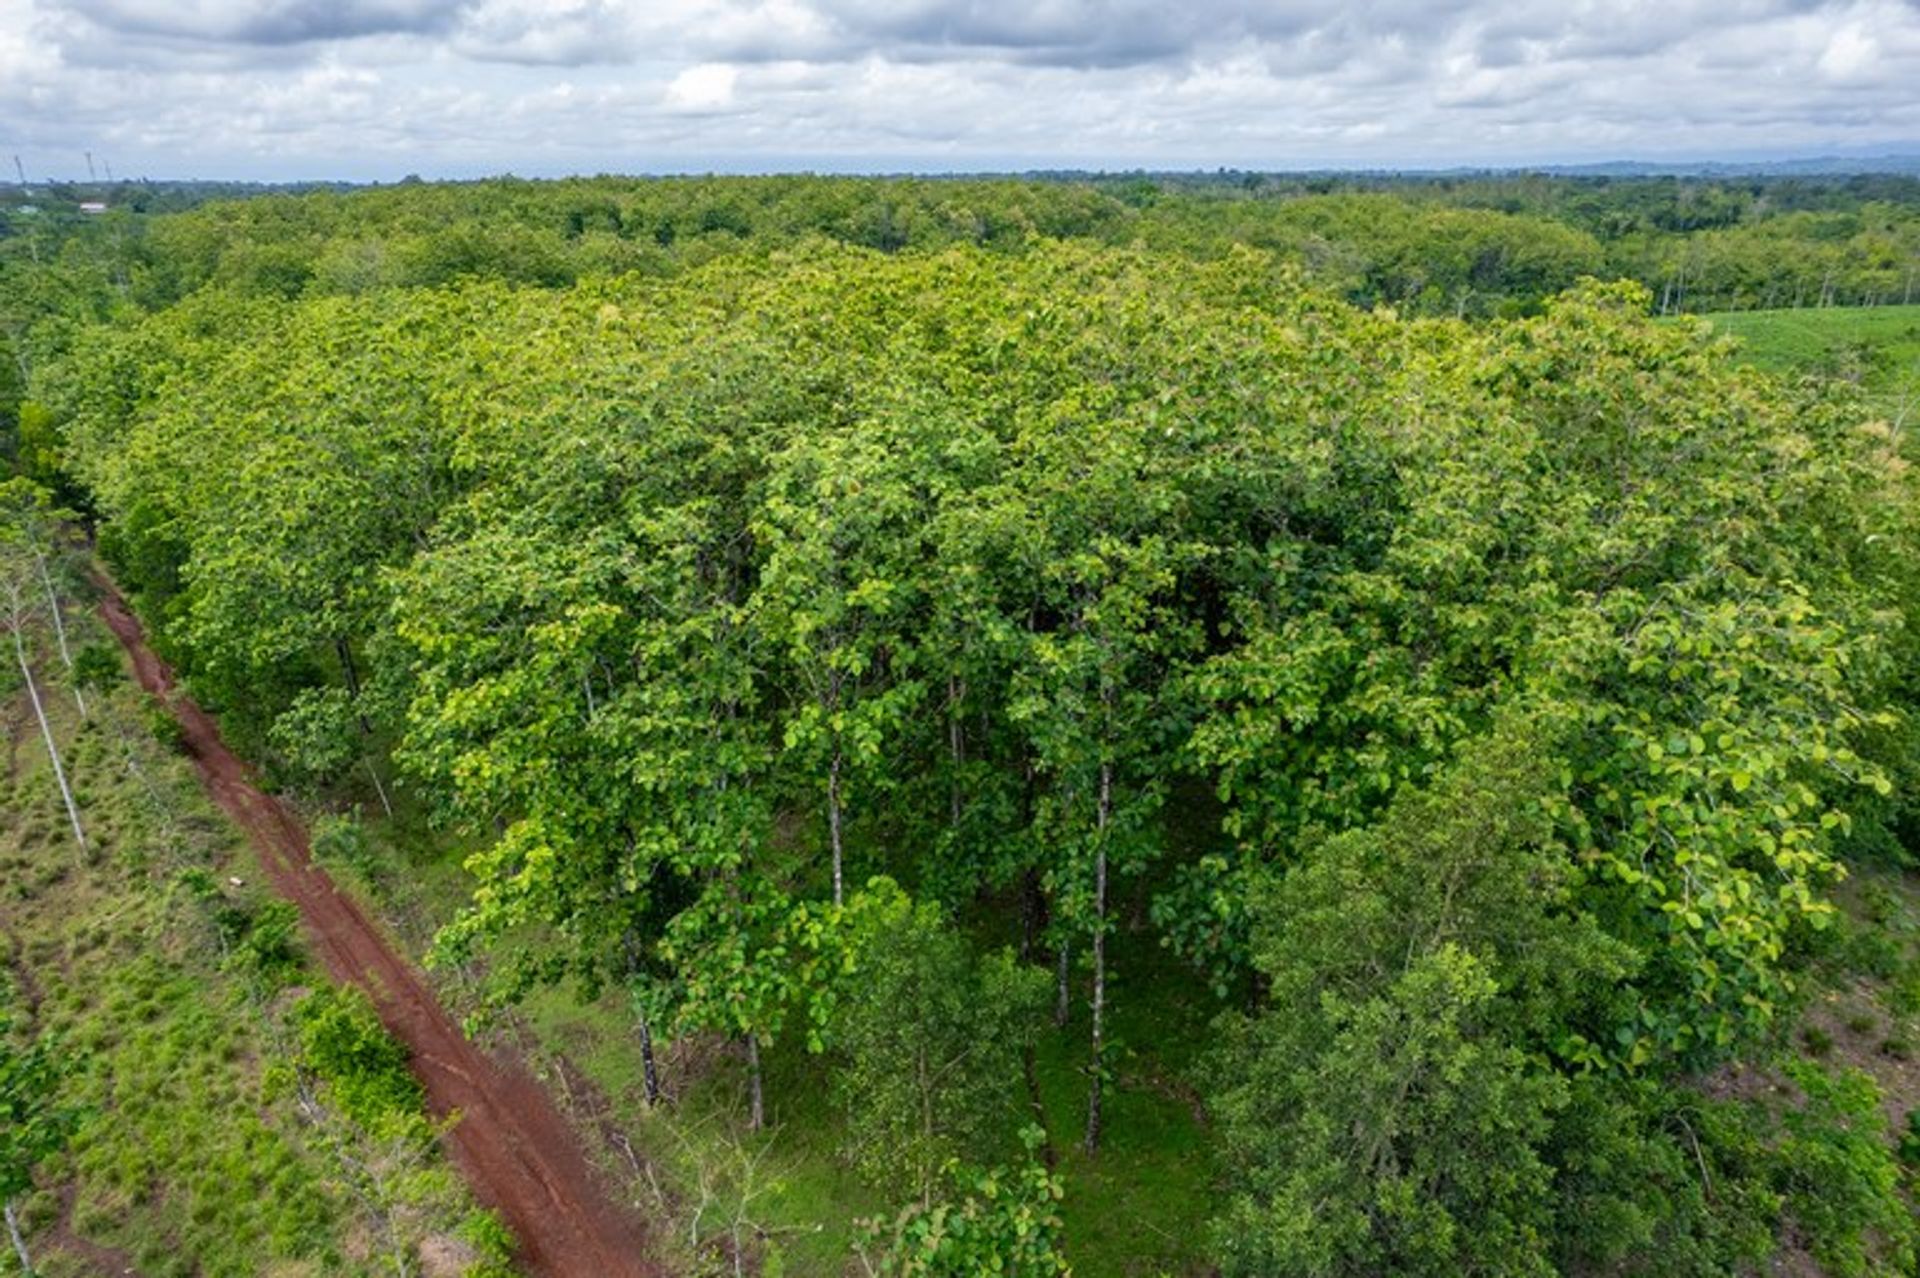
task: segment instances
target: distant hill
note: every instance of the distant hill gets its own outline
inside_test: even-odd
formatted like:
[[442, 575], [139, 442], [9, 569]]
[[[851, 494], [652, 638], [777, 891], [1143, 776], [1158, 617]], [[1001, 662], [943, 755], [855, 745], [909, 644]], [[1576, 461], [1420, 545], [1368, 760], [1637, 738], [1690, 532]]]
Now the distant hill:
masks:
[[1711, 178], [1841, 176], [1860, 174], [1920, 175], [1920, 152], [1858, 157], [1829, 156], [1771, 161], [1706, 161], [1691, 163], [1622, 160], [1578, 165], [1531, 166], [1524, 171], [1570, 176], [1639, 177], [1674, 176]]
[[1286, 168], [1183, 170], [1121, 170], [1053, 169], [1028, 171], [1020, 176], [1049, 181], [1107, 181], [1125, 177], [1177, 184], [1241, 184], [1262, 179], [1331, 179], [1343, 181], [1411, 181], [1514, 177], [1536, 175], [1573, 178], [1633, 179], [1642, 178], [1688, 178], [1705, 179], [1846, 177], [1864, 175], [1920, 176], [1920, 151], [1865, 156], [1832, 156], [1769, 160], [1682, 161], [1625, 159], [1572, 164], [1468, 165], [1439, 168], [1376, 166], [1329, 166]]

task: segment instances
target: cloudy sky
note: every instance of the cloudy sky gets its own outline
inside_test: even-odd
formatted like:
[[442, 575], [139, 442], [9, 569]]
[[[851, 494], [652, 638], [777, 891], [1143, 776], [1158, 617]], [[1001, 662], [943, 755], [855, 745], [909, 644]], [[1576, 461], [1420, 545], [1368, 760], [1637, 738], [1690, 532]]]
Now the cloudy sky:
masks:
[[1408, 166], [1533, 163], [1621, 158], [1757, 158], [1920, 150], [1920, 0], [838, 0], [0, 0], [0, 164], [17, 151], [34, 177], [85, 176], [85, 150], [121, 175], [282, 178], [686, 170]]

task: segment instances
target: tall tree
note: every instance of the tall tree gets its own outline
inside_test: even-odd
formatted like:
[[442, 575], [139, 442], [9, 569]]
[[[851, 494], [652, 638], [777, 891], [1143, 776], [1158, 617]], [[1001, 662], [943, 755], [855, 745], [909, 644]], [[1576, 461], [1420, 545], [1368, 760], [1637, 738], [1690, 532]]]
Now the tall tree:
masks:
[[794, 710], [784, 724], [784, 742], [822, 774], [834, 904], [845, 899], [845, 830], [849, 793], [880, 784], [889, 748], [922, 694], [914, 675], [911, 632], [903, 623], [914, 611], [919, 564], [910, 555], [920, 509], [883, 449], [883, 441], [852, 432], [830, 432], [795, 440], [772, 459], [765, 495], [751, 528], [766, 553], [753, 598], [753, 623], [784, 658], [783, 669], [793, 675]]

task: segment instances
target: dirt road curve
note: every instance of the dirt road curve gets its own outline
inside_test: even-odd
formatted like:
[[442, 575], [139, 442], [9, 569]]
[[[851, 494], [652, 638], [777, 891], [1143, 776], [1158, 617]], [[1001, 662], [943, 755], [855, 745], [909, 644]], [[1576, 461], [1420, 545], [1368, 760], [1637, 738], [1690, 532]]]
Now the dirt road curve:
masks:
[[353, 900], [338, 892], [325, 871], [311, 862], [307, 833], [284, 805], [252, 785], [247, 766], [226, 747], [210, 717], [185, 696], [173, 693], [171, 672], [146, 646], [141, 626], [118, 593], [103, 581], [102, 616], [131, 657], [141, 686], [166, 700], [183, 729], [183, 740], [212, 799], [246, 832], [274, 889], [299, 908], [315, 952], [335, 979], [357, 985], [370, 993], [387, 1028], [411, 1049], [413, 1066], [435, 1112], [463, 1115], [446, 1140], [453, 1157], [483, 1202], [499, 1211], [519, 1240], [521, 1264], [539, 1278], [664, 1278], [665, 1271], [649, 1259], [643, 1228], [606, 1196], [571, 1130], [539, 1085], [521, 1069], [492, 1060], [463, 1036], [414, 967], [397, 954]]

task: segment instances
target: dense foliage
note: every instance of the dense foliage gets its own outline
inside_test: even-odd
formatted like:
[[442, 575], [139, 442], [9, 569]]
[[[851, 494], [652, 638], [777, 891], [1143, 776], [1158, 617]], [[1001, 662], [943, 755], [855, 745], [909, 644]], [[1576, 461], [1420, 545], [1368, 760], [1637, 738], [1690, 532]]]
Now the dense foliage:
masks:
[[[1650, 318], [1741, 280], [1704, 284], [1716, 242], [1814, 233], [1889, 238], [1882, 292], [1913, 257], [1911, 207], [1892, 203], [1666, 227], [1657, 212], [1619, 224], [1364, 192], [1302, 199], [1112, 187], [793, 181], [511, 184], [253, 200], [152, 224], [117, 324], [39, 323], [32, 383], [109, 559], [199, 693], [289, 781], [325, 787], [402, 784], [472, 844], [473, 898], [435, 945], [444, 964], [480, 958], [499, 998], [562, 982], [629, 995], [651, 1081], [654, 1038], [725, 1035], [747, 1061], [752, 1122], [763, 1117], [761, 1052], [798, 1043], [837, 1081], [850, 1162], [913, 1204], [880, 1249], [896, 1272], [968, 1272], [967, 1231], [1015, 1229], [1023, 1272], [1051, 1272], [1050, 1176], [1011, 1148], [1049, 980], [1062, 1022], [1084, 1010], [1085, 1120], [1051, 1136], [1099, 1148], [1118, 1066], [1114, 938], [1149, 928], [1214, 991], [1223, 1031], [1207, 1073], [1226, 1168], [1215, 1252], [1229, 1273], [1725, 1272], [1790, 1239], [1841, 1272], [1904, 1262], [1914, 1247], [1894, 1158], [1869, 1124], [1871, 1084], [1812, 1068], [1782, 1111], [1704, 1099], [1701, 1081], [1777, 1038], [1849, 860], [1909, 830], [1913, 486], [1896, 431], [1865, 425], [1857, 398], [1736, 368], [1706, 326]], [[1683, 233], [1685, 303], [1650, 246]], [[1629, 260], [1651, 286], [1580, 282]], [[310, 1053], [352, 1025], [321, 1008]]]

